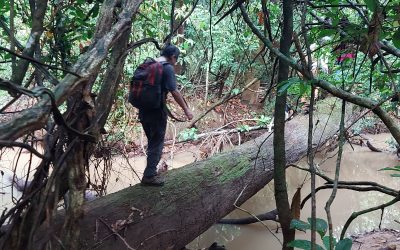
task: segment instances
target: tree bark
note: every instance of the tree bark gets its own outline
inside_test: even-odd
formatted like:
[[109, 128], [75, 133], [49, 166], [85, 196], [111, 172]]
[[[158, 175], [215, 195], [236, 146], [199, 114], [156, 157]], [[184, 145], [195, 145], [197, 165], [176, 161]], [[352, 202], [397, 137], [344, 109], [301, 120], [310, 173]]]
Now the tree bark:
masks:
[[[172, 170], [167, 173], [165, 187], [144, 187], [137, 185], [106, 196], [84, 205], [85, 216], [80, 222], [81, 230], [79, 245], [81, 249], [125, 249], [127, 245], [135, 249], [180, 249], [190, 242], [220, 219], [233, 210], [235, 201], [239, 205], [251, 197], [273, 179], [273, 150], [272, 139], [267, 134], [238, 147], [233, 150], [202, 161], [193, 163], [179, 169]], [[305, 155], [307, 150], [307, 134], [308, 120], [306, 116], [299, 116], [287, 123], [285, 133], [287, 164], [295, 163]], [[316, 115], [318, 122], [315, 126], [314, 146], [320, 145], [338, 131], [340, 115], [329, 116], [332, 99], [328, 99], [318, 106]], [[59, 231], [62, 225], [64, 215], [60, 214], [55, 225], [53, 239], [57, 239]], [[40, 244], [43, 238], [36, 238], [36, 244]]]
[[[275, 168], [274, 173], [274, 193], [276, 205], [283, 234], [283, 244], [282, 249], [291, 250], [294, 248], [286, 245], [295, 239], [295, 232], [293, 228], [289, 228], [292, 218], [287, 189], [286, 174], [285, 170], [286, 168], [285, 135], [285, 111], [286, 107], [287, 91], [285, 90], [281, 94], [276, 96], [275, 106], [274, 131], [273, 147], [274, 149], [274, 164]], [[292, 0], [283, 0], [283, 24], [282, 33], [280, 41], [280, 49], [281, 53], [287, 56], [290, 55], [290, 48], [292, 43], [293, 25], [293, 9]], [[289, 64], [279, 58], [278, 79], [278, 84], [287, 80], [289, 75]]]
[[[43, 24], [44, 19], [47, 7], [47, 0], [39, 0], [41, 1], [36, 1], [33, 9], [31, 9], [32, 21], [32, 28], [27, 42], [22, 54], [26, 56], [32, 57], [39, 43], [42, 34], [44, 29]], [[30, 62], [26, 60], [20, 59], [15, 69], [17, 71], [12, 73], [12, 82], [16, 83], [21, 85], [26, 74]]]

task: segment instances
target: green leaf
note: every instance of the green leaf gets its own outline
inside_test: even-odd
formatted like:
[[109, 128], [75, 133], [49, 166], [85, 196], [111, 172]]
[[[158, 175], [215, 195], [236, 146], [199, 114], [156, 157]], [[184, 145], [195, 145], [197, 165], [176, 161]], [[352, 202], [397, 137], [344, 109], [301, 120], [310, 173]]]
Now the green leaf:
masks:
[[77, 17], [81, 18], [79, 19], [84, 19], [85, 17], [85, 15], [82, 9], [80, 8], [76, 8], [75, 10]]
[[242, 125], [238, 128], [239, 132], [249, 132], [250, 131], [250, 127], [247, 125]]
[[[316, 230], [320, 235], [322, 237], [324, 236], [328, 228], [328, 225], [326, 221], [322, 219], [318, 218], [316, 218]], [[308, 218], [308, 222], [310, 223], [310, 226], [312, 222], [312, 218]]]
[[395, 47], [400, 49], [400, 28], [398, 28], [396, 32], [393, 34], [392, 41], [395, 46]]
[[400, 177], [400, 174], [392, 174], [389, 176], [394, 177]]
[[[330, 249], [330, 236], [324, 236], [322, 239], [324, 245], [326, 249]], [[336, 246], [337, 242], [337, 240], [334, 236], [333, 238], [333, 245]]]
[[332, 13], [332, 17], [331, 15], [332, 21], [332, 26], [336, 27], [339, 23], [340, 21], [340, 19], [338, 15], [336, 14], [338, 13], [329, 12]]
[[169, 20], [170, 18], [169, 13], [163, 11], [162, 13], [161, 11], [161, 15], [164, 20]]
[[235, 88], [232, 90], [232, 94], [235, 95], [239, 94], [240, 92], [241, 91], [237, 88]]
[[4, 55], [3, 58], [4, 60], [8, 60], [12, 58], [11, 54], [8, 53]]
[[318, 35], [319, 39], [320, 38], [327, 36], [331, 36], [335, 34], [336, 34], [337, 31], [333, 29], [324, 29], [320, 31]]
[[5, 5], [5, 0], [0, 0], [0, 9], [3, 9]]
[[303, 82], [305, 81], [299, 78], [289, 78], [289, 79], [278, 84], [278, 95], [281, 95], [286, 91], [294, 84]]
[[392, 167], [387, 167], [377, 170], [380, 171], [400, 171], [400, 166], [396, 166]]
[[306, 222], [300, 220], [294, 219], [291, 221], [290, 228], [299, 230], [305, 232], [307, 231], [305, 230], [311, 229], [311, 225]]
[[339, 241], [337, 245], [336, 246], [335, 250], [351, 250], [352, 244], [352, 243], [351, 239], [347, 238], [344, 239]]
[[376, 0], [364, 0], [365, 4], [366, 4], [368, 9], [373, 12], [374, 12], [378, 5], [378, 4]]
[[301, 84], [300, 82], [299, 91], [299, 96], [300, 96], [304, 95], [307, 91], [308, 90], [308, 86], [307, 86], [306, 82], [302, 82]]
[[[294, 247], [307, 250], [311, 249], [311, 242], [307, 240], [294, 240], [288, 243], [289, 248], [290, 247]], [[317, 244], [315, 245], [317, 250], [324, 250], [324, 248]]]
[[92, 17], [94, 17], [94, 18], [98, 16], [99, 12], [99, 3], [97, 3], [93, 6]]

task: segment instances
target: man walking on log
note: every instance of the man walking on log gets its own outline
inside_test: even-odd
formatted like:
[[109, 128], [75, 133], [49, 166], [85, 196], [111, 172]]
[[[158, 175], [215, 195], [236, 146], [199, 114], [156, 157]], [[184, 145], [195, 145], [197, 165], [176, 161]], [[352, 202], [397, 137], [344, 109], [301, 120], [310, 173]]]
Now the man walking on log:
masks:
[[161, 186], [164, 184], [164, 180], [163, 176], [157, 174], [157, 166], [161, 158], [163, 148], [167, 122], [167, 116], [166, 97], [168, 92], [170, 92], [176, 101], [183, 110], [188, 119], [191, 120], [193, 116], [177, 87], [175, 72], [173, 67], [176, 63], [180, 53], [179, 49], [173, 45], [167, 45], [161, 52], [161, 56], [155, 60], [162, 64], [161, 87], [161, 92], [162, 104], [160, 108], [147, 110], [148, 109], [139, 109], [139, 118], [145, 133], [148, 140], [147, 157], [147, 164], [141, 182], [142, 185], [157, 186]]

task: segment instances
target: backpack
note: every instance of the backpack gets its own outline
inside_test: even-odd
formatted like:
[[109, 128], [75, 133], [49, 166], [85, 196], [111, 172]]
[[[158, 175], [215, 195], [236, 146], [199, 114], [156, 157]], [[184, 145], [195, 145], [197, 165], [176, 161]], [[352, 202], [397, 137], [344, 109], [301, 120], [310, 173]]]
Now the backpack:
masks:
[[162, 107], [162, 91], [161, 80], [163, 69], [163, 63], [157, 61], [152, 58], [147, 58], [143, 63], [138, 66], [134, 73], [133, 77], [131, 81], [129, 95], [128, 100], [135, 108], [146, 110], [157, 109]]

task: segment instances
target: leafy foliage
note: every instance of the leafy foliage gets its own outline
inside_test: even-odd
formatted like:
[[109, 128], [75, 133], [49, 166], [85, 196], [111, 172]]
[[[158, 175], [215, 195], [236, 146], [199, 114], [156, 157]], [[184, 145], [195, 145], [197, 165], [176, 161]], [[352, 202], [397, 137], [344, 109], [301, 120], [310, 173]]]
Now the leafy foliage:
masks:
[[[379, 171], [391, 171], [400, 172], [400, 166], [395, 166], [393, 167], [388, 167], [380, 169]], [[394, 174], [390, 174], [391, 177], [400, 177], [400, 173], [396, 173]]]
[[188, 128], [179, 133], [179, 140], [181, 141], [192, 140], [196, 140], [197, 138], [197, 134], [198, 130], [195, 128]]
[[257, 125], [260, 126], [265, 126], [269, 124], [270, 121], [271, 123], [271, 117], [265, 116], [266, 115], [262, 115], [258, 117], [257, 120]]
[[[321, 245], [316, 244], [316, 249], [321, 250], [327, 249], [328, 250], [330, 249], [330, 236], [325, 236], [328, 229], [328, 225], [326, 221], [320, 218], [316, 218], [316, 230], [320, 236], [323, 243], [325, 247], [319, 246]], [[308, 222], [300, 221], [302, 220], [293, 219], [290, 226], [291, 228], [305, 232], [311, 229], [312, 218], [308, 218]], [[335, 250], [350, 250], [352, 245], [351, 239], [346, 238], [339, 241], [338, 243], [334, 237], [333, 239]], [[311, 241], [305, 240], [295, 240], [287, 244], [290, 246], [308, 250], [311, 249]]]
[[310, 84], [306, 81], [303, 80], [299, 78], [289, 78], [289, 79], [278, 84], [278, 90], [277, 94], [280, 95], [282, 95], [285, 91], [293, 90], [289, 93], [291, 94], [295, 94], [299, 96], [302, 96], [310, 91], [306, 91], [310, 89]]
[[240, 125], [238, 129], [239, 129], [240, 132], [246, 132], [250, 131], [250, 127], [247, 125]]

